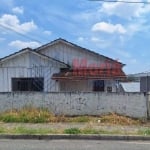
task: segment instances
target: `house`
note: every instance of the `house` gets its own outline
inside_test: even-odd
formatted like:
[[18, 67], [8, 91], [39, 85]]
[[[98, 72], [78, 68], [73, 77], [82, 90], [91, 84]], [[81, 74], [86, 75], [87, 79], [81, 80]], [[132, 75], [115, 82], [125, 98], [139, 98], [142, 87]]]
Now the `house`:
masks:
[[140, 92], [140, 82], [120, 82], [120, 89], [119, 87], [120, 91], [121, 92]]
[[144, 72], [131, 75], [133, 76], [133, 77], [138, 79], [140, 83], [140, 92], [149, 92], [150, 90], [150, 72], [148, 71], [149, 72]]
[[150, 72], [148, 71], [146, 72], [139, 73], [133, 74], [132, 74], [129, 76], [133, 79], [132, 80], [136, 81], [135, 80], [139, 82], [140, 86], [140, 92], [144, 92], [145, 93], [150, 91]]
[[118, 83], [126, 78], [125, 74], [122, 69], [124, 64], [112, 59], [77, 45], [60, 38], [40, 47], [35, 49], [27, 48], [5, 57], [0, 59], [0, 92], [25, 91], [42, 91], [46, 92], [73, 91], [100, 91], [117, 92], [118, 88]]

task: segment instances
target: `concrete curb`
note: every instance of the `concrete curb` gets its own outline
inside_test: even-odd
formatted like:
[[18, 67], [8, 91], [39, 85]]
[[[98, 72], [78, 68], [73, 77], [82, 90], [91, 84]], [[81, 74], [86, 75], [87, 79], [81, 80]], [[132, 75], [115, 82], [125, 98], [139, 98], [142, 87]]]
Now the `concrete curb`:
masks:
[[130, 136], [120, 135], [76, 135], [60, 134], [54, 134], [56, 135], [50, 134], [52, 135], [0, 135], [0, 139], [24, 139], [31, 140], [29, 139], [36, 140], [59, 140], [63, 139], [78, 140], [117, 140], [134, 141], [140, 140], [145, 141], [150, 141], [150, 136], [134, 136], [128, 135]]

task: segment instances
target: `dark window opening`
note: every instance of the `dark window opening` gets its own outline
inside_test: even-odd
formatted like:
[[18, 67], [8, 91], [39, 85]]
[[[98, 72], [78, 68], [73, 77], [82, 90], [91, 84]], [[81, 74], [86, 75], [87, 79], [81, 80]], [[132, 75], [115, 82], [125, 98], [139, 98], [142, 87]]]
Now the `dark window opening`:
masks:
[[44, 89], [44, 78], [12, 78], [12, 91], [43, 91]]
[[94, 80], [93, 91], [104, 91], [104, 80], [96, 80], [95, 82]]
[[112, 92], [112, 87], [110, 86], [107, 87], [107, 92]]

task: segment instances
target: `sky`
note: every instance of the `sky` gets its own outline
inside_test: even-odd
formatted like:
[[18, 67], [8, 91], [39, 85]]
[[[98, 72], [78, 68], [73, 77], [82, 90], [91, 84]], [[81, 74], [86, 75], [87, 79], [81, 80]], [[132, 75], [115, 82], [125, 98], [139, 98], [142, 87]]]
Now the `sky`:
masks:
[[[95, 1], [83, 0], [44, 0], [40, 1], [34, 0], [0, 0], [0, 58], [1, 58], [15, 52], [27, 47], [35, 48], [59, 38], [65, 39], [78, 45], [119, 61], [126, 65], [124, 68], [125, 73], [129, 74], [143, 72], [150, 70], [150, 54], [149, 50], [150, 46], [150, 4], [139, 3], [137, 4], [122, 3], [118, 2], [112, 3]], [[141, 0], [129, 0], [132, 1], [143, 1]]]

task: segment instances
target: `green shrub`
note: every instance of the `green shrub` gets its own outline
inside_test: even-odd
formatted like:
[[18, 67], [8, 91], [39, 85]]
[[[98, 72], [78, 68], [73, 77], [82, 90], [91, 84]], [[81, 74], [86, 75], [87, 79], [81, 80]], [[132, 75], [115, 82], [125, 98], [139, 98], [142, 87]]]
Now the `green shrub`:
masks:
[[66, 134], [80, 134], [81, 133], [80, 129], [76, 128], [68, 128], [70, 129], [65, 129], [64, 132]]

